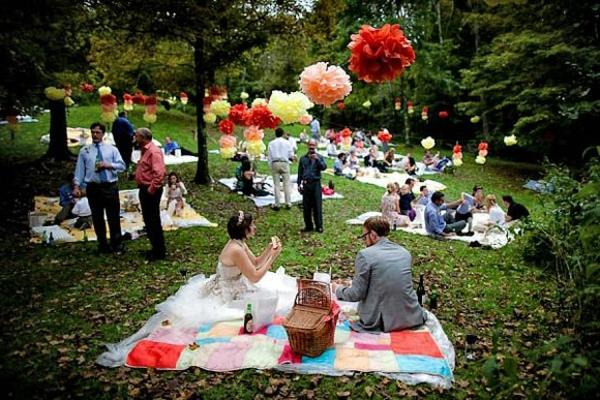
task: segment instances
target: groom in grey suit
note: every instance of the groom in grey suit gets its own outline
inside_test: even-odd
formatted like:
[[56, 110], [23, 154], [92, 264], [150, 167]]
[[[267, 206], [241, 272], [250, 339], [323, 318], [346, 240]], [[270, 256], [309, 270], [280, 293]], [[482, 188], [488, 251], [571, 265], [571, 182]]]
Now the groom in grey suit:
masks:
[[333, 288], [337, 298], [342, 301], [359, 302], [358, 308], [360, 320], [351, 324], [352, 329], [357, 331], [382, 332], [388, 332], [410, 328], [422, 325], [425, 321], [426, 316], [418, 302], [413, 286], [411, 269], [412, 257], [406, 249], [386, 238], [390, 230], [389, 223], [382, 217], [371, 217], [364, 222], [362, 239], [367, 247], [358, 253], [355, 263], [356, 270], [354, 278], [350, 287], [333, 284]]

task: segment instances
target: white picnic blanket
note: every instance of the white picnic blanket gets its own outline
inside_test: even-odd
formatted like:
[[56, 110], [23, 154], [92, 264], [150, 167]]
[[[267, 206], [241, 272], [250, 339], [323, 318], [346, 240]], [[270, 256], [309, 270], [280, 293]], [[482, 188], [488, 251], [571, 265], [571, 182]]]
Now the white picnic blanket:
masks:
[[[265, 190], [270, 193], [268, 196], [248, 197], [250, 199], [255, 203], [256, 207], [263, 207], [275, 204], [275, 198], [273, 194], [273, 180], [271, 176], [269, 176], [264, 179], [265, 186]], [[297, 177], [295, 176], [290, 176], [291, 196], [291, 203], [298, 203], [302, 201], [302, 196], [298, 191], [298, 186], [296, 181]], [[234, 192], [237, 180], [234, 176], [234, 178], [225, 178], [219, 179], [220, 183], [226, 186]], [[336, 192], [331, 196], [323, 195], [323, 200], [332, 199], [340, 199], [345, 198], [340, 194]], [[283, 202], [283, 188], [281, 194], [281, 199]]]
[[[367, 175], [357, 176], [356, 180], [361, 182], [375, 185], [386, 188], [388, 184], [397, 182], [401, 185], [403, 185], [407, 178], [415, 178], [403, 173], [396, 172], [388, 173], [380, 173], [372, 171]], [[418, 192], [421, 185], [426, 185], [430, 192], [438, 191], [446, 189], [445, 185], [436, 181], [428, 179], [422, 182], [417, 182], [414, 187], [414, 190]]]
[[[165, 165], [172, 165], [197, 162], [199, 157], [188, 155], [183, 155], [179, 156], [173, 155], [164, 155], [164, 159]], [[138, 150], [134, 150], [132, 153], [132, 162], [137, 164], [141, 156], [141, 152]]]
[[[485, 234], [481, 232], [475, 232], [473, 236], [458, 236], [456, 235], [447, 237], [448, 239], [466, 242], [472, 242], [477, 241], [483, 245], [488, 245], [495, 249], [503, 247], [512, 239], [512, 235], [506, 231], [498, 228], [493, 228]], [[416, 206], [417, 215], [414, 221], [407, 227], [398, 227], [398, 229], [405, 232], [427, 236], [428, 235], [425, 229], [424, 216], [424, 206]], [[353, 219], [347, 220], [346, 223], [352, 225], [362, 225], [366, 219], [375, 216], [381, 216], [381, 212], [371, 212], [364, 213]], [[483, 226], [489, 219], [489, 214], [485, 213], [475, 213], [473, 216], [473, 226]]]

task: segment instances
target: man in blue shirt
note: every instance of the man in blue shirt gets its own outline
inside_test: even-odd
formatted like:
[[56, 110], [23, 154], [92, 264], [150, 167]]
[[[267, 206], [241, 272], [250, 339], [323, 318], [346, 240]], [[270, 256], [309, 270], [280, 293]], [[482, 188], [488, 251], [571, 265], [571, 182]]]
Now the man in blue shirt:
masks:
[[317, 232], [323, 233], [322, 208], [321, 172], [327, 168], [325, 160], [316, 152], [317, 142], [315, 139], [310, 139], [308, 143], [308, 153], [300, 158], [299, 162], [297, 179], [298, 185], [298, 189], [303, 196], [303, 214], [305, 227], [300, 232], [312, 232], [316, 226]]
[[127, 111], [123, 111], [119, 113], [118, 118], [113, 122], [112, 131], [116, 146], [128, 170], [131, 163], [131, 157], [135, 130], [133, 126], [127, 118]]
[[180, 148], [179, 144], [175, 141], [170, 138], [172, 137], [166, 136], [165, 137], [164, 151], [165, 155], [175, 155], [175, 151]]
[[[97, 239], [100, 253], [122, 252], [123, 250], [120, 221], [120, 208], [119, 191], [117, 186], [118, 172], [125, 172], [125, 164], [117, 148], [109, 144], [103, 142], [106, 128], [103, 124], [96, 122], [90, 126], [93, 144], [82, 147], [79, 154], [75, 171], [73, 194], [76, 198], [81, 196], [81, 188], [85, 183], [88, 200], [92, 215], [93, 226]], [[106, 225], [104, 215], [106, 209], [106, 219], [109, 224], [111, 248], [107, 244]]]
[[[461, 202], [463, 200], [458, 200], [452, 203], [444, 204], [444, 193], [437, 191], [433, 193], [430, 200], [425, 209], [425, 227], [428, 234], [437, 237], [443, 237], [450, 236], [456, 233], [459, 236], [466, 225], [466, 221], [455, 221], [448, 209], [457, 207]], [[446, 214], [442, 215], [442, 210], [446, 210]]]
[[75, 203], [75, 198], [73, 195], [73, 182], [74, 176], [71, 172], [67, 177], [66, 181], [59, 189], [59, 203], [62, 208], [60, 212], [55, 216], [54, 222], [55, 226], [60, 224], [67, 219], [73, 218], [72, 210]]

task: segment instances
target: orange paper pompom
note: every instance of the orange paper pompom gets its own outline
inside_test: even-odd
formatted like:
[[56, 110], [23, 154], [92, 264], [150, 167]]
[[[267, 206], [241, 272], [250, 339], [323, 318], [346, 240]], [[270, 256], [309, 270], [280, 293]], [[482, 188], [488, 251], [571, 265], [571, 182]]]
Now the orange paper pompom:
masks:
[[244, 130], [243, 134], [246, 141], [259, 141], [263, 139], [264, 135], [264, 134], [263, 130], [256, 126], [251, 126]]
[[300, 76], [299, 84], [303, 93], [314, 103], [326, 106], [329, 106], [335, 102], [344, 98], [352, 91], [352, 86], [349, 75], [340, 67], [332, 65], [330, 66], [325, 62], [319, 62], [304, 69]]

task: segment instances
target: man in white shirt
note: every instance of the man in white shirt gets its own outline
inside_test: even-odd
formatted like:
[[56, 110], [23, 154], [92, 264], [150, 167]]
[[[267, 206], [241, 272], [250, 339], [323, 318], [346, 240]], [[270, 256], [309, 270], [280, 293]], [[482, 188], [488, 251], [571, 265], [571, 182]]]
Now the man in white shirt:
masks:
[[271, 207], [275, 210], [279, 210], [281, 193], [280, 190], [280, 182], [283, 181], [283, 185], [286, 207], [288, 210], [291, 206], [290, 181], [289, 163], [295, 158], [293, 149], [291, 144], [284, 136], [284, 132], [282, 128], [277, 128], [275, 131], [276, 138], [268, 144], [268, 161], [272, 171], [274, 186], [275, 205]]
[[310, 122], [311, 134], [312, 138], [316, 139], [318, 142], [320, 139], [320, 124], [317, 118], [315, 118]]

